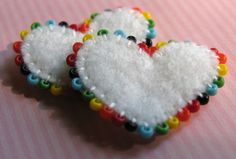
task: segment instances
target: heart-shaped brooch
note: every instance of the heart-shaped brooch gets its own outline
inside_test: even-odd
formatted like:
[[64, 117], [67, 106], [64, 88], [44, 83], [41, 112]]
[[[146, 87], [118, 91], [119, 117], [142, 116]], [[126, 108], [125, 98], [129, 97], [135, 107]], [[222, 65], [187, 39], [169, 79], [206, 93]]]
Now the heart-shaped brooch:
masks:
[[73, 54], [77, 56], [74, 62], [75, 67], [71, 68], [70, 73], [72, 87], [76, 90], [80, 92], [89, 103], [91, 109], [99, 112], [101, 118], [111, 121], [116, 125], [120, 126], [124, 126], [127, 130], [132, 132], [136, 130], [143, 138], [150, 138], [156, 134], [160, 135], [165, 134], [172, 128], [177, 128], [181, 121], [185, 121], [189, 119], [191, 113], [197, 112], [201, 105], [207, 104], [209, 100], [209, 96], [214, 96], [217, 92], [224, 84], [224, 77], [228, 70], [225, 64], [227, 60], [226, 56], [215, 48], [209, 49], [207, 47], [190, 42], [185, 42], [169, 41], [168, 43], [162, 42], [158, 43], [155, 47], [149, 47], [143, 42], [136, 44], [136, 41], [123, 36], [115, 31], [113, 34], [107, 30], [97, 36], [91, 36], [85, 35], [84, 44], [80, 43], [80, 47]]

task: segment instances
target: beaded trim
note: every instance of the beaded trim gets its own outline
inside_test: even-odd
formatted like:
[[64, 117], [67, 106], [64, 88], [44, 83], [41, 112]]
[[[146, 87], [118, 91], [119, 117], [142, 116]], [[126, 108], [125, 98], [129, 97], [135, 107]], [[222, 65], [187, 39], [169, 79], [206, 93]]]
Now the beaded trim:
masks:
[[[218, 77], [215, 77], [212, 84], [208, 84], [208, 86], [205, 93], [199, 93], [197, 98], [189, 101], [187, 105], [178, 111], [176, 115], [170, 116], [168, 120], [161, 124], [158, 124], [154, 127], [150, 127], [146, 122], [142, 125], [137, 125], [135, 117], [130, 120], [128, 120], [125, 115], [125, 112], [117, 113], [113, 108], [116, 104], [113, 102], [108, 105], [104, 104], [102, 100], [106, 95], [102, 94], [97, 98], [93, 92], [96, 88], [95, 86], [90, 88], [85, 88], [82, 81], [77, 73], [72, 77], [71, 75], [72, 81], [72, 88], [75, 90], [80, 92], [87, 101], [89, 101], [90, 108], [95, 111], [98, 111], [102, 119], [112, 121], [113, 124], [120, 126], [124, 126], [127, 130], [132, 132], [136, 130], [143, 138], [151, 138], [155, 134], [159, 135], [163, 135], [168, 133], [169, 129], [173, 129], [179, 127], [180, 123], [186, 121], [190, 118], [191, 114], [196, 112], [200, 109], [200, 105], [204, 105], [208, 103], [209, 99], [209, 96], [213, 96], [216, 95], [218, 88], [222, 88], [224, 84], [224, 80], [223, 76], [227, 75], [228, 69], [226, 65], [225, 65], [227, 61], [227, 57], [221, 52], [215, 48], [210, 48], [216, 55], [219, 61], [218, 70]], [[173, 42], [175, 41], [171, 40], [167, 42], [162, 41], [157, 43], [156, 46], [148, 47], [143, 43], [138, 44], [140, 48], [141, 53], [145, 52], [151, 56], [152, 56], [155, 51], [169, 43]], [[83, 42], [84, 41], [94, 38], [92, 34], [88, 34], [84, 36]], [[84, 45], [80, 42], [80, 47], [73, 53], [75, 54], [79, 53], [79, 49]], [[107, 31], [102, 35], [106, 38]], [[121, 36], [123, 34], [118, 34], [118, 41]], [[85, 76], [83, 80], [88, 80], [88, 77]], [[81, 67], [80, 70], [84, 70], [86, 68]], [[77, 68], [71, 68], [75, 70]], [[86, 59], [82, 59], [83, 61]]]

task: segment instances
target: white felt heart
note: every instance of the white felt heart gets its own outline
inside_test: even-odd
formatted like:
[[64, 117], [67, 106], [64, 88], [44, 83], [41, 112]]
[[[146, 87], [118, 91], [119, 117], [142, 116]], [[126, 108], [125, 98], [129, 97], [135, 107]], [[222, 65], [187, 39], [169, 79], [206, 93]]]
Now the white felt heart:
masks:
[[83, 34], [73, 31], [75, 30], [55, 25], [57, 26], [43, 26], [33, 30], [28, 34], [24, 40], [23, 44], [21, 48], [24, 62], [32, 73], [43, 79], [47, 80], [53, 83], [56, 83], [61, 85], [65, 85], [69, 83], [69, 79], [67, 74], [70, 67], [66, 63], [66, 58], [72, 51], [72, 47], [75, 42], [82, 40]]
[[90, 29], [89, 32], [95, 34], [99, 31], [99, 30], [104, 28], [109, 30], [114, 33], [117, 29], [125, 31], [127, 36], [131, 35], [136, 37], [138, 41], [140, 41], [145, 40], [145, 39], [150, 31], [149, 30], [149, 23], [148, 21], [141, 13], [130, 8], [119, 8], [111, 10], [102, 12], [93, 19], [90, 25]]
[[106, 104], [114, 108], [118, 112], [125, 115], [129, 120], [136, 120], [138, 124], [142, 124], [146, 123], [152, 126], [165, 121], [171, 116], [175, 115], [177, 111], [184, 107], [186, 103], [196, 98], [196, 96], [205, 91], [208, 84], [211, 84], [215, 76], [217, 76], [217, 66], [218, 62], [214, 53], [204, 46], [200, 46], [191, 42], [172, 42], [156, 51], [151, 58], [134, 43], [122, 38], [118, 38], [113, 35], [103, 37], [97, 37], [92, 40], [86, 41], [78, 53], [77, 61], [76, 65], [82, 81], [86, 87], [94, 92], [96, 96], [102, 100]]

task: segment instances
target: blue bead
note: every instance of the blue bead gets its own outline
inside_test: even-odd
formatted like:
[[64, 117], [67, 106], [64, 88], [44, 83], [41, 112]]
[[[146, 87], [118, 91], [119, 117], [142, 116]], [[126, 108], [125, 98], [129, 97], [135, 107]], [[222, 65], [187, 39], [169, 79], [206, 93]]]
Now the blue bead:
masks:
[[152, 39], [156, 37], [157, 33], [155, 29], [153, 28], [149, 28], [149, 33], [147, 34], [147, 38], [148, 38]]
[[71, 83], [72, 87], [74, 90], [81, 91], [83, 89], [83, 85], [80, 78], [78, 77], [74, 78], [73, 78]]
[[208, 95], [212, 96], [216, 95], [218, 90], [218, 86], [215, 84], [211, 84], [211, 86], [208, 86], [206, 92]]
[[45, 24], [48, 26], [52, 25], [50, 26], [52, 26], [56, 25], [56, 21], [52, 19], [48, 20]]
[[114, 32], [115, 35], [120, 36], [125, 38], [126, 36], [126, 34], [122, 31], [124, 30], [119, 30], [121, 29], [117, 30]]
[[30, 74], [27, 76], [27, 80], [29, 84], [33, 85], [37, 85], [39, 83], [40, 79], [32, 74]]
[[143, 126], [139, 126], [138, 131], [138, 132], [140, 135], [142, 137], [146, 139], [151, 138], [154, 134], [154, 129], [151, 127]]

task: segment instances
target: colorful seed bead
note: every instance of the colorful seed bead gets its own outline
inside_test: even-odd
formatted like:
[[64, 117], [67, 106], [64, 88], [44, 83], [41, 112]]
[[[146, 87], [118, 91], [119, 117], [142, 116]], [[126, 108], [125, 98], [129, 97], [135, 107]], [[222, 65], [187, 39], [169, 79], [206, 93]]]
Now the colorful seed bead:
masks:
[[155, 129], [156, 129], [156, 133], [160, 135], [163, 135], [168, 133], [169, 129], [169, 126], [166, 122], [162, 124], [158, 124]]
[[86, 33], [89, 29], [89, 25], [88, 25], [84, 23], [83, 22], [80, 26], [79, 24], [78, 31], [82, 33]]
[[72, 67], [75, 66], [76, 56], [76, 54], [71, 54], [67, 56], [66, 61], [68, 65]]
[[142, 13], [143, 15], [147, 20], [152, 18], [150, 13], [145, 11]]
[[152, 39], [156, 37], [157, 33], [155, 29], [153, 28], [149, 28], [149, 33], [148, 31], [147, 38], [148, 38]]
[[212, 82], [218, 86], [218, 88], [220, 88], [224, 86], [224, 78], [220, 76], [218, 76], [217, 79], [216, 79]]
[[16, 55], [15, 59], [15, 63], [17, 66], [21, 66], [23, 64], [23, 60], [21, 55]]
[[112, 110], [114, 109], [112, 109], [107, 106], [103, 106], [100, 110], [99, 113], [101, 118], [105, 120], [110, 121], [112, 119], [114, 111]]
[[219, 50], [216, 48], [211, 48], [211, 50], [217, 54], [219, 53]]
[[139, 7], [136, 7], [132, 8], [132, 9], [141, 13], [143, 12]]
[[78, 91], [82, 91], [83, 87], [83, 85], [81, 79], [78, 77], [74, 78], [73, 78], [71, 82], [71, 85], [74, 90]]
[[217, 53], [218, 59], [220, 63], [221, 64], [226, 64], [227, 60], [227, 56], [226, 55], [222, 53], [218, 53], [218, 55]]
[[95, 111], [99, 111], [103, 106], [103, 104], [99, 99], [95, 98], [92, 99], [92, 101], [91, 99], [89, 104], [91, 109]]
[[90, 101], [91, 99], [95, 98], [95, 97], [94, 93], [91, 92], [87, 90], [83, 92], [83, 96], [86, 101]]
[[93, 38], [93, 34], [86, 34], [83, 38], [83, 42], [84, 42], [92, 38]]
[[20, 66], [20, 70], [23, 75], [29, 75], [30, 73], [29, 69], [28, 68], [25, 64], [23, 64]]
[[119, 30], [121, 29], [117, 30], [113, 33], [117, 36], [120, 36], [124, 38], [126, 37], [126, 35], [123, 30]]
[[153, 46], [149, 48], [148, 54], [151, 56], [154, 54], [157, 49], [155, 46]]
[[68, 27], [68, 23], [64, 21], [62, 21], [58, 23], [59, 26], [64, 27]]
[[154, 20], [150, 19], [148, 20], [149, 26], [149, 28], [154, 28], [155, 24]]
[[106, 29], [100, 29], [97, 33], [98, 36], [105, 35], [106, 35], [110, 32]]
[[141, 125], [143, 126], [139, 126], [138, 131], [138, 132], [142, 138], [148, 139], [152, 137], [154, 134], [154, 129], [152, 127]]
[[78, 31], [79, 30], [79, 26], [76, 24], [72, 24], [68, 26], [70, 27], [69, 28], [75, 31]]
[[119, 114], [115, 112], [114, 111], [112, 118], [112, 123], [116, 126], [121, 126], [126, 122], [126, 118], [123, 116], [122, 116]]
[[128, 36], [127, 39], [134, 42], [135, 44], [137, 42], [136, 38], [133, 36]]
[[90, 19], [85, 19], [84, 22], [84, 24], [89, 25], [91, 24], [92, 20], [93, 19], [88, 18]]
[[51, 86], [50, 82], [45, 80], [41, 79], [39, 83], [39, 87], [43, 89], [47, 89], [50, 88], [50, 84]]
[[78, 73], [76, 68], [71, 68], [69, 71], [69, 75], [71, 79], [73, 79], [77, 77], [79, 77]]
[[125, 129], [130, 132], [132, 132], [136, 131], [137, 127], [138, 127], [136, 123], [131, 121], [127, 121], [124, 125]]
[[49, 20], [45, 23], [45, 25], [50, 26], [55, 26], [57, 24], [55, 20], [51, 19]]
[[225, 76], [227, 74], [228, 70], [227, 66], [224, 64], [219, 64], [218, 67], [218, 74], [221, 76]]
[[176, 117], [181, 121], [186, 121], [190, 119], [191, 114], [189, 110], [190, 109], [187, 109], [186, 107], [182, 109], [182, 111], [177, 113]]
[[41, 26], [42, 25], [38, 22], [34, 22], [31, 26], [31, 30], [33, 30]]
[[39, 83], [40, 79], [34, 75], [33, 74], [29, 74], [27, 77], [27, 80], [29, 84], [33, 85], [37, 85]]
[[77, 54], [79, 50], [83, 45], [83, 43], [79, 42], [77, 42], [73, 44], [73, 51], [76, 55]]
[[153, 46], [151, 45], [153, 44], [151, 39], [147, 38], [146, 39], [146, 45], [149, 47]]
[[157, 43], [156, 46], [158, 48], [160, 48], [168, 44], [168, 43], [164, 41], [161, 41]]
[[176, 117], [171, 117], [167, 122], [167, 123], [169, 126], [169, 128], [173, 129], [178, 127], [180, 123], [179, 119]]
[[50, 92], [54, 95], [60, 95], [62, 92], [62, 87], [56, 84], [53, 84], [50, 88]]
[[149, 49], [145, 42], [140, 43], [138, 44], [139, 48], [140, 48], [146, 52], [149, 52]]
[[216, 95], [218, 90], [218, 86], [215, 84], [211, 84], [211, 85], [207, 87], [206, 93], [211, 96], [212, 96]]
[[13, 43], [12, 47], [15, 52], [16, 53], [20, 54], [21, 53], [21, 49], [22, 41], [17, 41]]
[[100, 14], [98, 13], [94, 13], [93, 14], [92, 13], [90, 17], [93, 21], [93, 19], [96, 19], [94, 18]]
[[30, 32], [28, 30], [24, 30], [20, 32], [20, 36], [23, 41], [28, 34]]
[[202, 96], [198, 96], [197, 99], [200, 103], [202, 105], [206, 105], [209, 101], [209, 95], [206, 93], [202, 93]]
[[200, 107], [200, 102], [197, 100], [193, 100], [192, 102], [187, 105], [188, 110], [192, 113], [194, 113], [198, 111], [199, 111]]

